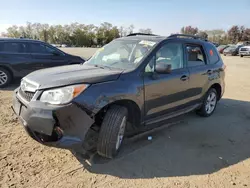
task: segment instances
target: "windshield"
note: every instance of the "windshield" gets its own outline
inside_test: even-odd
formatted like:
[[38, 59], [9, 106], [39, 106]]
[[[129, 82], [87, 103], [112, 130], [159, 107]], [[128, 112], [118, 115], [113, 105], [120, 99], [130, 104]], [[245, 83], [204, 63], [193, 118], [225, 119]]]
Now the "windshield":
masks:
[[233, 46], [230, 46], [226, 49], [229, 50], [233, 50], [237, 48], [237, 46], [235, 45], [231, 45]]
[[219, 50], [220, 50], [226, 47], [226, 45], [220, 45], [220, 46], [216, 48]]
[[114, 68], [125, 69], [132, 69], [136, 67], [140, 62], [142, 58], [146, 55], [148, 51], [152, 49], [156, 42], [152, 41], [144, 40], [115, 40], [101, 48], [85, 63], [87, 64], [91, 64], [97, 66]]

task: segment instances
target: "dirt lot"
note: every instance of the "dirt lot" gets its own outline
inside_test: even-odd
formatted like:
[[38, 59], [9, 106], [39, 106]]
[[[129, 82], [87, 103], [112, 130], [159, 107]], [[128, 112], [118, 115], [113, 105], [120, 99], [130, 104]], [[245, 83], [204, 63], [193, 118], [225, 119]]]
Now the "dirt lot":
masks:
[[[170, 187], [203, 187], [217, 187], [221, 188], [238, 187], [250, 187], [250, 99], [250, 58], [229, 57], [225, 57], [224, 60], [227, 66], [226, 71], [226, 91], [215, 112], [210, 118], [201, 118], [192, 113], [180, 118], [181, 122], [172, 127], [151, 133], [152, 141], [148, 141], [146, 136], [128, 143], [123, 148], [121, 153], [116, 160], [108, 161], [104, 161], [97, 158], [91, 162], [91, 167], [78, 161], [69, 151], [46, 147], [39, 144], [28, 137], [21, 125], [14, 116], [10, 107], [11, 105], [12, 90], [16, 85], [0, 91], [0, 183], [0, 187], [110, 187]], [[82, 54], [79, 48], [77, 54]]]

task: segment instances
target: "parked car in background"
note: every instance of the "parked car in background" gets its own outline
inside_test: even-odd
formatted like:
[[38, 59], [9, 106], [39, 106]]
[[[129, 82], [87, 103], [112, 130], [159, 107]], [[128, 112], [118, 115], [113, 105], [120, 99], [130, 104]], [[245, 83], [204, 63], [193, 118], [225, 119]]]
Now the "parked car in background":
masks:
[[250, 46], [244, 46], [239, 49], [239, 53], [240, 57], [246, 56], [250, 56]]
[[230, 46], [225, 49], [224, 50], [223, 52], [224, 56], [229, 55], [235, 56], [239, 54], [239, 49], [243, 46], [241, 45], [232, 45]]
[[242, 42], [238, 42], [237, 45], [241, 45], [246, 46], [250, 45], [250, 41], [240, 41]]
[[243, 45], [248, 46], [250, 45], [250, 41], [245, 41], [243, 44]]
[[68, 47], [66, 44], [62, 44], [61, 47], [63, 48]]
[[217, 50], [220, 51], [218, 52], [222, 54], [225, 49], [229, 47], [229, 45], [221, 45], [217, 47]]
[[214, 45], [195, 36], [177, 34], [169, 37], [131, 34], [126, 37], [116, 39], [100, 49], [85, 63], [81, 65], [66, 66], [41, 70], [32, 73], [23, 78], [19, 88], [14, 91], [13, 110], [19, 118], [28, 134], [35, 140], [44, 145], [70, 149], [71, 151], [87, 153], [84, 151], [96, 149], [99, 155], [109, 158], [115, 157], [119, 151], [123, 140], [125, 136], [137, 133], [150, 127], [161, 125], [166, 120], [194, 110], [201, 116], [208, 117], [215, 111], [217, 103], [221, 98], [224, 92], [225, 66]]
[[0, 40], [0, 87], [4, 87], [10, 84], [13, 78], [19, 77], [23, 77], [32, 72], [36, 70], [46, 68], [65, 65], [76, 64], [80, 64], [86, 61], [80, 57], [68, 54], [51, 45], [41, 41], [26, 39], [20, 39], [4, 38]]
[[60, 48], [62, 46], [59, 44], [50, 44], [54, 47]]

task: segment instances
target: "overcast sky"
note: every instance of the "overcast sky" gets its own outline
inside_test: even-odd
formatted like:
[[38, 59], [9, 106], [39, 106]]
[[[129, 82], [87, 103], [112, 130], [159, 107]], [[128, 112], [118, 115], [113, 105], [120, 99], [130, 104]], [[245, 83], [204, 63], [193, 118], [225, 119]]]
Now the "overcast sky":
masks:
[[121, 25], [128, 26], [133, 23], [137, 30], [140, 28], [151, 28], [155, 34], [167, 35], [175, 32], [179, 32], [181, 27], [189, 25], [196, 26], [200, 29], [204, 30], [217, 29], [222, 29], [226, 30], [234, 24], [243, 25], [250, 28], [250, 0], [230, 1], [232, 0], [210, 0], [206, 1], [200, 0], [1, 0], [0, 13], [0, 32], [6, 31], [6, 28], [14, 24], [19, 25], [24, 25], [28, 21], [33, 23], [36, 22], [54, 24], [68, 24], [73, 22], [77, 22], [85, 24], [93, 24], [98, 25], [103, 22], [109, 22], [120, 27]]

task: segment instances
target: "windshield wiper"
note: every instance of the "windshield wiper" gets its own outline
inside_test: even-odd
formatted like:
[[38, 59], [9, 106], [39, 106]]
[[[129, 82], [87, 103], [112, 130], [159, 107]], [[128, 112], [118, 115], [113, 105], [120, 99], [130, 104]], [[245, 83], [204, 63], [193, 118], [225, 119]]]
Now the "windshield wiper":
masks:
[[104, 69], [104, 67], [99, 65], [96, 65], [95, 63], [94, 67], [96, 67]]
[[95, 64], [94, 67], [99, 67], [97, 68], [105, 69], [106, 68], [111, 69], [111, 67], [102, 65], [99, 65]]

